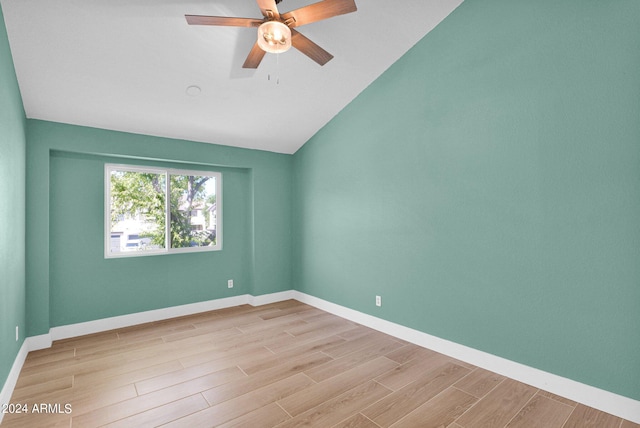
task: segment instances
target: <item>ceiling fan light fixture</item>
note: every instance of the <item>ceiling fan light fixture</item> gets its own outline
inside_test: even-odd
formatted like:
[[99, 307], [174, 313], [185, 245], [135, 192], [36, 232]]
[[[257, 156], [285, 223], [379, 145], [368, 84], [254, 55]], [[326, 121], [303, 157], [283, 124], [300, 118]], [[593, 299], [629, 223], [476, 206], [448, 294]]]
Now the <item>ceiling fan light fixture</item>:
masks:
[[268, 21], [261, 24], [258, 28], [258, 33], [257, 42], [260, 48], [266, 52], [273, 53], [279, 53], [286, 52], [291, 46], [291, 29], [285, 24], [278, 21]]

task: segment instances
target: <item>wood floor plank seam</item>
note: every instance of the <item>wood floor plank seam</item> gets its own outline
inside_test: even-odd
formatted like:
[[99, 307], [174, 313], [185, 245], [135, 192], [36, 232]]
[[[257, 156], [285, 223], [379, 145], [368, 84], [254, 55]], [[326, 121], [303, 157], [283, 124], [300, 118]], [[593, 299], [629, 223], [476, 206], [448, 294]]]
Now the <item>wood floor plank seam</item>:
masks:
[[543, 425], [560, 428], [568, 421], [574, 408], [568, 404], [560, 402], [542, 394], [538, 391], [532, 398], [528, 404], [524, 406], [509, 424], [509, 428], [516, 428], [525, 427], [530, 424], [533, 420], [538, 421]]
[[293, 416], [286, 411], [287, 410], [283, 408], [277, 400], [275, 403], [290, 419], [294, 418], [293, 417]]
[[[565, 428], [567, 424], [567, 423], [571, 418], [571, 417], [575, 411], [575, 407], [574, 407], [569, 416], [562, 426], [561, 428]], [[622, 422], [624, 421], [621, 421], [620, 425], [622, 425]]]
[[[357, 413], [353, 415], [350, 415], [336, 424], [331, 427], [331, 428], [342, 427], [340, 426], [345, 426], [345, 423], [357, 417], [362, 417], [360, 418], [365, 419], [368, 421], [376, 427], [380, 426], [376, 424], [365, 416], [360, 413]], [[354, 425], [350, 424], [352, 425], [348, 425], [348, 426], [353, 427]]]
[[539, 390], [538, 394], [544, 395], [546, 397], [555, 401], [575, 408], [577, 404], [577, 403], [571, 400], [561, 397], [558, 396], [554, 394], [549, 393], [545, 392], [547, 391]]
[[529, 403], [535, 398], [539, 391], [539, 388], [527, 401], [527, 402], [522, 405], [520, 409], [518, 409], [511, 419], [505, 424], [505, 427], [509, 427], [510, 423], [517, 417], [524, 408], [526, 408]]
[[238, 370], [239, 370], [246, 376], [248, 377], [249, 375], [238, 365], [234, 366], [238, 368]]
[[363, 415], [360, 411], [359, 415], [360, 414], [366, 419], [376, 426], [381, 428], [383, 427], [379, 427], [381, 426], [377, 424], [366, 416], [367, 415]]
[[[475, 404], [468, 409], [467, 410], [465, 413], [469, 412], [477, 405], [483, 400], [481, 399], [479, 399]], [[496, 385], [494, 387], [492, 390], [492, 391], [496, 389], [502, 383], [507, 379], [504, 379], [501, 381]], [[460, 416], [458, 419], [465, 415], [463, 414], [464, 415], [460, 415]], [[490, 392], [486, 393], [489, 394]], [[457, 421], [456, 422], [457, 424]]]
[[[150, 407], [139, 412], [134, 413], [114, 420], [104, 424], [98, 425], [100, 427], [106, 427], [111, 426], [118, 425], [119, 422], [123, 421], [128, 420], [139, 415], [159, 409], [160, 409], [166, 406], [169, 406], [184, 399], [196, 396], [202, 396], [198, 393], [184, 397], [173, 400], [158, 406]], [[71, 417], [73, 427], [73, 416], [72, 419]]]
[[479, 400], [477, 397], [453, 387], [448, 387], [439, 394], [413, 410], [391, 425], [391, 428], [423, 426], [448, 426], [452, 424], [470, 407]]

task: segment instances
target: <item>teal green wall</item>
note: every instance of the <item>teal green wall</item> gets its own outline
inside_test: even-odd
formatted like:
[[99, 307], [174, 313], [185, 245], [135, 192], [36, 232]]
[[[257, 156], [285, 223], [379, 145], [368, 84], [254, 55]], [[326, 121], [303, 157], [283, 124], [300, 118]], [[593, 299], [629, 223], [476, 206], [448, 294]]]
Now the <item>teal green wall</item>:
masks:
[[[467, 0], [328, 124], [294, 155], [294, 283], [300, 291], [462, 344], [635, 399], [640, 399], [640, 190], [640, 1], [549, 1], [525, 2]], [[374, 295], [382, 295], [382, 308], [375, 308]]]
[[[291, 186], [292, 156], [286, 155], [125, 133], [33, 120], [27, 120], [27, 177], [27, 284], [28, 329], [30, 335], [47, 333], [51, 327], [243, 294], [259, 295], [291, 289]], [[104, 164], [108, 162], [159, 165], [189, 169], [204, 169], [221, 171], [223, 175], [223, 251], [151, 256], [120, 259], [104, 259]], [[227, 289], [227, 279], [234, 279], [234, 289]]]
[[[25, 115], [15, 73], [2, 12], [0, 7], [0, 190], [0, 390], [2, 388], [16, 356], [25, 338], [25, 198]], [[15, 340], [15, 326], [20, 328], [19, 342]]]

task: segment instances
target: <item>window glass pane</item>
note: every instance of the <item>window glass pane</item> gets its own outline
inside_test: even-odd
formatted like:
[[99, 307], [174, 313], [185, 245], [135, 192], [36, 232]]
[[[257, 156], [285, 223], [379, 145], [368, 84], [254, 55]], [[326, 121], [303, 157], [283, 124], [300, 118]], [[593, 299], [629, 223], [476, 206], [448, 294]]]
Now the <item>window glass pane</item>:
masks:
[[128, 171], [124, 170], [110, 170], [110, 231], [111, 237], [109, 248], [110, 253], [125, 252], [150, 251], [164, 249], [166, 240], [165, 226], [166, 210], [165, 200], [166, 188], [166, 175], [162, 173]]
[[212, 176], [170, 174], [170, 228], [171, 232], [170, 236], [171, 248], [200, 247], [215, 246], [217, 237], [216, 188], [216, 178]]

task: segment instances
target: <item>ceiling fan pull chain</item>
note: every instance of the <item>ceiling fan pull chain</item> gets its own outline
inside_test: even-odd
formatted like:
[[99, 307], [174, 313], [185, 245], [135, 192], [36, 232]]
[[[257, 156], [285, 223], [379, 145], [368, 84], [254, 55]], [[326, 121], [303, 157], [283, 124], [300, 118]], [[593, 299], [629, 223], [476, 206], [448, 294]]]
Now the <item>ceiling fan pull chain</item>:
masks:
[[[276, 68], [274, 76], [275, 81], [278, 86], [280, 81], [279, 76], [279, 54], [276, 54]], [[269, 73], [268, 72], [267, 77], [268, 81], [271, 81], [271, 74]]]

